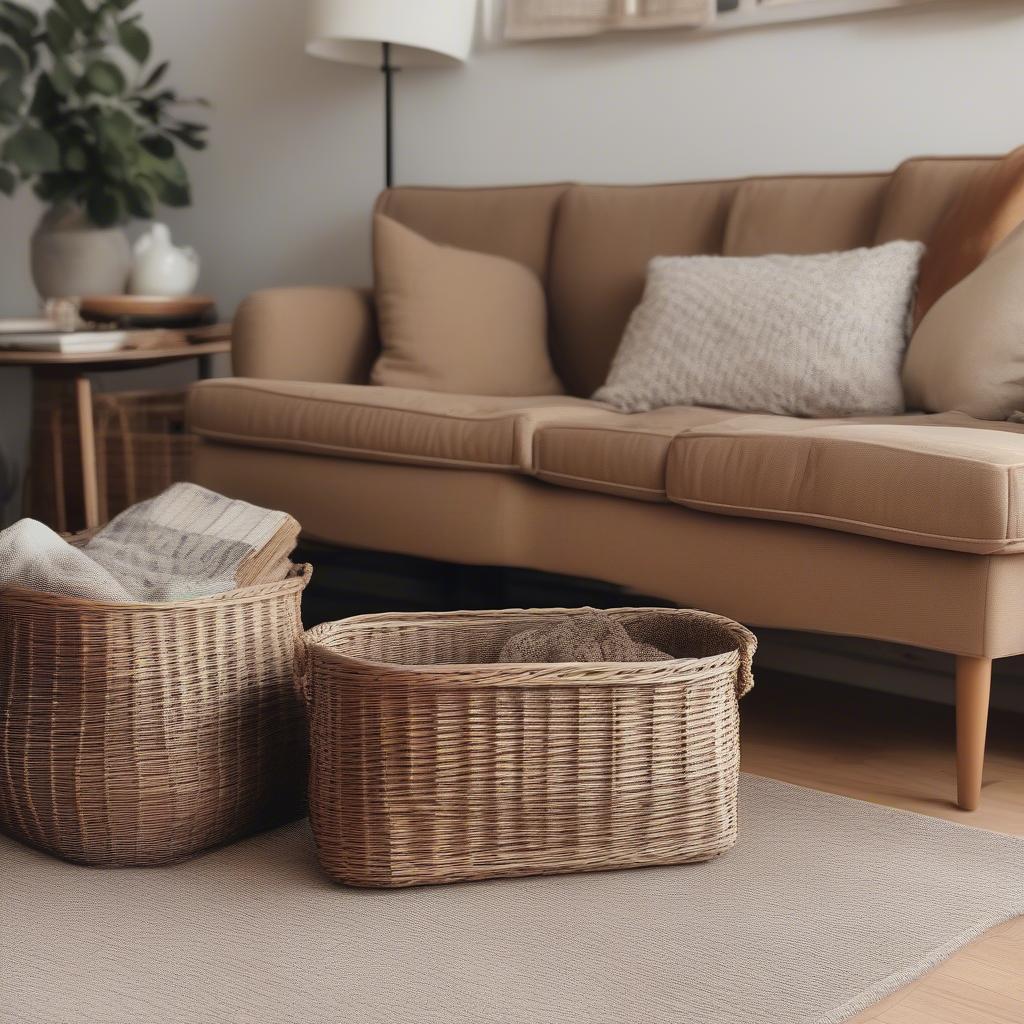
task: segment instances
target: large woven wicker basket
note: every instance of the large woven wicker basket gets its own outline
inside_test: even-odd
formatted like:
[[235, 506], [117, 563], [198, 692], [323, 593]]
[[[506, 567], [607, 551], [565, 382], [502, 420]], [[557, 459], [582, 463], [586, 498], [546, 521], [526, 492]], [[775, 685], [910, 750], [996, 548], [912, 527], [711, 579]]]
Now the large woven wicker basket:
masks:
[[307, 684], [311, 706], [310, 814], [322, 869], [335, 880], [358, 886], [393, 887], [474, 879], [672, 864], [710, 859], [733, 846], [737, 838], [738, 699], [752, 684], [750, 661], [757, 642], [750, 632], [726, 618], [688, 610], [622, 609], [612, 612], [634, 636], [656, 644], [675, 660], [643, 663], [571, 663], [516, 665], [495, 663], [504, 642], [515, 633], [580, 612], [553, 609], [439, 614], [369, 615], [320, 626], [307, 633]]
[[297, 817], [303, 812], [307, 758], [304, 708], [295, 685], [296, 657], [301, 648], [300, 598], [312, 570], [296, 566], [288, 579], [192, 601], [163, 604], [104, 604], [17, 589], [0, 592], [0, 828], [11, 836], [70, 861], [97, 866], [153, 866], [178, 861], [207, 848]]

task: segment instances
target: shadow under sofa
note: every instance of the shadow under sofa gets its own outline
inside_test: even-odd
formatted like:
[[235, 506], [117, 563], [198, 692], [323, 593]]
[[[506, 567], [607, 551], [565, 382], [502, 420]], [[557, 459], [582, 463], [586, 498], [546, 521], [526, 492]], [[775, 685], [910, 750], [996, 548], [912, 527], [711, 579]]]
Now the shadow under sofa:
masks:
[[907, 161], [891, 174], [817, 175], [635, 187], [563, 185], [478, 189], [399, 188], [383, 193], [377, 209], [434, 241], [516, 259], [537, 272], [549, 295], [551, 355], [569, 394], [527, 398], [459, 395], [367, 385], [377, 347], [372, 297], [363, 290], [340, 288], [283, 288], [254, 293], [239, 307], [234, 334], [234, 378], [200, 382], [189, 394], [190, 427], [199, 437], [193, 478], [226, 494], [290, 512], [314, 541], [460, 563], [516, 567], [604, 580], [686, 606], [708, 609], [755, 626], [859, 636], [949, 653], [957, 657], [957, 776], [959, 805], [973, 810], [980, 798], [992, 658], [1024, 654], [1024, 429], [1013, 423], [982, 421], [957, 413], [817, 421], [683, 406], [627, 415], [584, 397], [601, 384], [654, 255], [826, 252], [904, 238], [924, 239], [960, 185], [990, 158], [923, 158]]

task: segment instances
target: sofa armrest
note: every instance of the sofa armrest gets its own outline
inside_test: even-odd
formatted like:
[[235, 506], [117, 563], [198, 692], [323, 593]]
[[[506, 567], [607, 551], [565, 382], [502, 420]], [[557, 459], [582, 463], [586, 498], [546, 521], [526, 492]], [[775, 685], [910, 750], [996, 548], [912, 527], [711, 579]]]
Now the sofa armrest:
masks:
[[234, 374], [247, 377], [331, 383], [366, 383], [379, 347], [371, 292], [362, 289], [333, 287], [287, 287], [263, 290], [250, 294], [240, 305], [234, 318], [232, 356]]

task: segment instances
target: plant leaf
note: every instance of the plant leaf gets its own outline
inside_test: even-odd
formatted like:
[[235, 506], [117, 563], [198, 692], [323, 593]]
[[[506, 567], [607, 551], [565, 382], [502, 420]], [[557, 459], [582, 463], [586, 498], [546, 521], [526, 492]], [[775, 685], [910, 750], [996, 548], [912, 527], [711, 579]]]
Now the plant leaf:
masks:
[[105, 184], [96, 184], [86, 195], [86, 208], [90, 221], [98, 227], [107, 227], [115, 225], [123, 219], [125, 212], [120, 196], [113, 188]]
[[23, 81], [22, 77], [13, 75], [0, 81], [0, 123], [11, 124], [16, 123], [24, 102]]
[[117, 29], [119, 41], [127, 53], [140, 65], [146, 64], [151, 52], [151, 44], [149, 35], [137, 23], [129, 21], [120, 23]]
[[154, 162], [153, 168], [160, 178], [173, 184], [187, 187], [188, 183], [187, 171], [179, 158], [173, 157], [169, 159], [162, 159]]
[[155, 196], [148, 185], [141, 183], [132, 183], [125, 188], [125, 195], [128, 209], [132, 216], [142, 219], [152, 219], [155, 208]]
[[38, 26], [38, 17], [35, 11], [12, 0], [1, 0], [0, 5], [0, 12], [19, 28], [24, 33], [30, 34], [35, 32]]
[[47, 72], [42, 72], [37, 79], [35, 91], [29, 110], [30, 115], [41, 121], [46, 121], [59, 112], [60, 97], [54, 87], [51, 79]]
[[85, 81], [93, 89], [102, 95], [110, 96], [119, 95], [125, 89], [126, 81], [123, 73], [117, 65], [102, 59], [93, 61], [87, 68], [85, 74]]
[[55, 4], [60, 8], [75, 27], [86, 31], [92, 28], [94, 20], [94, 13], [87, 8], [82, 0], [54, 0]]
[[28, 68], [25, 60], [17, 49], [5, 43], [0, 43], [0, 74], [7, 76], [23, 76]]
[[74, 36], [74, 28], [70, 21], [56, 8], [48, 10], [45, 17], [46, 33], [46, 40], [52, 52], [57, 56], [62, 56], [68, 52], [72, 44]]
[[88, 165], [88, 160], [86, 152], [81, 146], [75, 145], [71, 145], [65, 151], [63, 157], [63, 165], [66, 170], [71, 172], [80, 173], [85, 171]]
[[142, 90], [147, 90], [157, 85], [163, 77], [169, 67], [169, 61], [163, 61], [155, 67], [143, 83], [141, 87]]
[[161, 160], [166, 160], [175, 156], [175, 148], [172, 140], [162, 135], [152, 135], [143, 138], [140, 143], [149, 153]]
[[74, 92], [76, 84], [75, 78], [67, 64], [60, 58], [54, 60], [50, 74], [52, 84], [56, 91], [65, 97]]
[[179, 184], [165, 180], [161, 180], [158, 187], [158, 195], [161, 202], [168, 206], [175, 207], [185, 207], [191, 205], [191, 193], [188, 184]]
[[30, 69], [34, 69], [37, 62], [36, 48], [39, 41], [35, 36], [38, 19], [33, 12], [4, 0], [0, 0], [0, 34], [5, 35], [20, 51]]
[[63, 173], [48, 173], [40, 176], [34, 185], [33, 190], [37, 197], [44, 202], [53, 203], [68, 199], [76, 194], [80, 180], [80, 176]]
[[174, 127], [167, 129], [168, 133], [176, 138], [186, 146], [194, 150], [203, 150], [207, 148], [207, 142], [196, 131]]
[[17, 130], [7, 138], [2, 150], [2, 159], [15, 165], [22, 174], [27, 176], [57, 170], [60, 165], [60, 152], [56, 139], [47, 131], [29, 126], [25, 126]]
[[129, 115], [122, 110], [113, 109], [99, 112], [97, 122], [101, 135], [115, 147], [124, 148], [134, 143], [136, 139], [136, 128], [135, 123]]
[[17, 180], [14, 174], [8, 168], [0, 167], [0, 193], [9, 196], [13, 195], [17, 185]]

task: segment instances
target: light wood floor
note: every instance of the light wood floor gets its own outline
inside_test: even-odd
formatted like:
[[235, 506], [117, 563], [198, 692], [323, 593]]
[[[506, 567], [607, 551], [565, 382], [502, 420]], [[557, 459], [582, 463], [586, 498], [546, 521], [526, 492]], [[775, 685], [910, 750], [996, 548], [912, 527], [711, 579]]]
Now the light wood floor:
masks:
[[[889, 806], [900, 807], [1000, 832], [1024, 836], [1024, 717], [993, 713], [982, 807], [969, 815], [954, 806], [953, 713], [950, 708], [828, 684], [789, 679], [764, 672], [743, 705], [743, 770]], [[1018, 918], [981, 938], [918, 981], [852, 1019], [858, 1024], [1024, 1024], [1024, 918]]]

